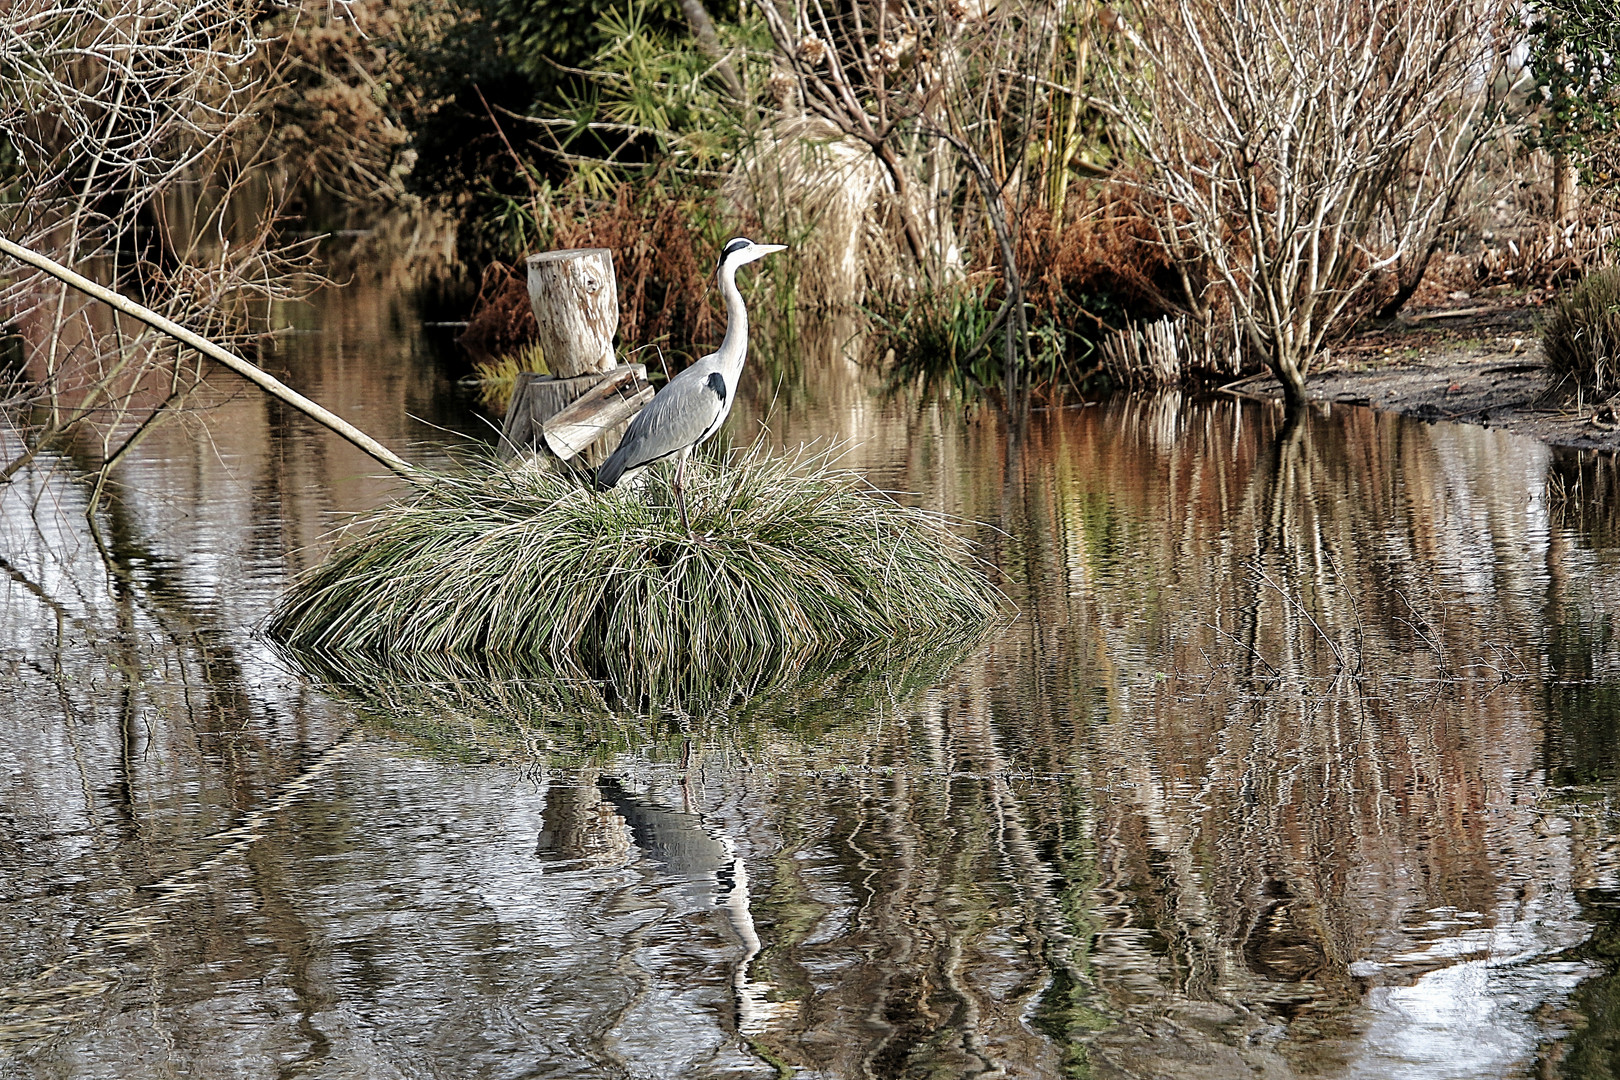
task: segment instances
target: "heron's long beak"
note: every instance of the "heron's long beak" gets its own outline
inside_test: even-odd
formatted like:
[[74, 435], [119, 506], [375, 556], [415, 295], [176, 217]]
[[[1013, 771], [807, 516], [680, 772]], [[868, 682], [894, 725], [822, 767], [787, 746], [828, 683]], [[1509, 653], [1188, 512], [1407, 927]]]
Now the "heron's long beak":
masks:
[[763, 244], [755, 244], [748, 252], [748, 261], [754, 261], [775, 252], [786, 250], [786, 245], [774, 244], [769, 245]]

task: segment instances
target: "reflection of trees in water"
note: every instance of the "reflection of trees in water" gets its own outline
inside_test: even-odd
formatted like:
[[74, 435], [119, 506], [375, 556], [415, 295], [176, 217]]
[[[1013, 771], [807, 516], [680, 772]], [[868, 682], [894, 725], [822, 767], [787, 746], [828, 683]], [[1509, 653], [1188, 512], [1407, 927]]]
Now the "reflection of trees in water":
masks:
[[[731, 1028], [771, 1057], [832, 1076], [899, 1075], [933, 1068], [953, 1075], [1007, 1062], [1020, 1076], [1055, 1070], [1059, 1051], [1022, 1021], [1050, 984], [1049, 967], [1073, 968], [1078, 951], [1050, 864], [1058, 841], [1071, 861], [1085, 856], [1078, 822], [1054, 819], [1066, 837], [1032, 832], [1026, 803], [1060, 782], [1050, 777], [1026, 783], [997, 747], [982, 678], [971, 676], [946, 699], [928, 693], [941, 674], [917, 656], [909, 666], [807, 686], [723, 718], [578, 717], [560, 724], [543, 694], [523, 711], [520, 686], [507, 687], [497, 713], [486, 693], [458, 695], [454, 687], [397, 687], [365, 706], [370, 714], [440, 748], [538, 755], [550, 775], [536, 852], [560, 871], [650, 866], [651, 879], [691, 880], [736, 946], [730, 983], [737, 1016]], [[627, 963], [656, 973], [666, 964], [639, 940], [624, 942]], [[649, 761], [664, 765], [638, 788], [622, 778]], [[611, 1045], [635, 1017], [629, 1011], [600, 1037]], [[1068, 1024], [1076, 1010], [1065, 1006], [1051, 1023]], [[1084, 972], [1072, 971], [1066, 985], [1084, 985]], [[746, 804], [727, 819], [725, 804]], [[435, 717], [431, 733], [419, 717]]]
[[1590, 453], [1556, 452], [1548, 467], [1547, 498], [1552, 525], [1548, 548], [1544, 622], [1546, 670], [1542, 692], [1549, 730], [1544, 763], [1551, 783], [1567, 789], [1576, 896], [1583, 917], [1594, 925], [1592, 936], [1570, 952], [1570, 960], [1591, 965], [1598, 974], [1582, 983], [1573, 996], [1572, 1011], [1560, 1018], [1573, 1029], [1566, 1043], [1545, 1049], [1546, 1074], [1580, 1078], [1613, 1076], [1620, 1049], [1620, 826], [1611, 807], [1620, 776], [1620, 598], [1620, 459]]
[[764, 797], [781, 847], [771, 858], [767, 886], [755, 904], [765, 946], [755, 970], [798, 1003], [761, 1038], [781, 1060], [830, 1076], [961, 1075], [1001, 1065], [1022, 1076], [1052, 1072], [1060, 1052], [1021, 1022], [1049, 986], [1049, 964], [1071, 965], [1071, 928], [1059, 908], [1046, 851], [1041, 850], [988, 718], [989, 692], [969, 678], [953, 692], [845, 732], [835, 741], [801, 749], [781, 747], [774, 760], [798, 761], [799, 767], [779, 776]]
[[[1049, 698], [1084, 712], [1089, 731], [1031, 730], [1026, 714], [1005, 730], [1034, 759], [1082, 764], [1092, 774], [1101, 918], [1091, 969], [1122, 1024], [1097, 1044], [1120, 1068], [1149, 1071], [1166, 1055], [1193, 1053], [1210, 1068], [1248, 1068], [1277, 1051], [1324, 1067], [1364, 1020], [1367, 986], [1408, 981], [1457, 959], [1432, 946], [1467, 929], [1532, 917], [1520, 903], [1524, 882], [1569, 880], [1568, 843], [1539, 829], [1541, 715], [1531, 681], [1539, 655], [1536, 620], [1548, 531], [1532, 499], [1534, 473], [1493, 475], [1489, 433], [1427, 428], [1356, 411], [1281, 429], [1270, 414], [1231, 402], [1187, 411], [1162, 398], [1119, 411], [1062, 415], [1032, 429], [1019, 506], [1004, 521], [1017, 557], [1003, 562], [1040, 597], [1043, 582], [1065, 581], [1071, 599], [1058, 610], [1031, 610], [1027, 640], [1001, 649], [995, 663], [1023, 662], [1062, 681]], [[1007, 492], [985, 483], [975, 495], [1007, 505]], [[1461, 912], [1450, 927], [1433, 911]]]
[[1620, 523], [1620, 458], [1584, 453], [1559, 453], [1550, 461], [1547, 486], [1550, 515], [1555, 526], [1549, 541], [1546, 605], [1547, 659], [1546, 705], [1552, 729], [1548, 750], [1548, 767], [1561, 784], [1620, 780], [1620, 660]]
[[[82, 516], [84, 496], [65, 481], [75, 457], [27, 473], [5, 492], [4, 529], [20, 555], [5, 570], [29, 600], [8, 593], [3, 625], [12, 653], [29, 670], [20, 687], [9, 686], [13, 715], [40, 720], [13, 728], [8, 747], [31, 765], [26, 783], [11, 791], [1, 812], [26, 822], [21, 832], [33, 838], [25, 857], [4, 861], [0, 892], [27, 897], [54, 875], [67, 875], [70, 886], [0, 914], [0, 931], [8, 942], [0, 1011], [8, 1014], [0, 1042], [33, 1042], [125, 1009], [107, 995], [136, 963], [149, 983], [150, 1019], [170, 1046], [205, 1045], [205, 1020], [156, 1006], [197, 993], [196, 970], [217, 942], [205, 934], [174, 932], [197, 914], [192, 906], [204, 898], [228, 907], [233, 899], [258, 912], [286, 953], [291, 986], [311, 1012], [328, 1002], [311, 965], [311, 932], [288, 897], [298, 890], [256, 846], [266, 824], [308, 777], [337, 733], [306, 713], [302, 690], [281, 701], [266, 701], [262, 659], [234, 630], [231, 610], [216, 593], [234, 553], [204, 542], [203, 556], [182, 562], [174, 553], [176, 535], [218, 528], [219, 520], [174, 516], [168, 502], [217, 490], [222, 477], [205, 463], [165, 491], [156, 506], [141, 494], [110, 488], [92, 532]], [[249, 871], [238, 892], [208, 876], [228, 856], [244, 856]], [[33, 604], [43, 605], [59, 633], [53, 644], [34, 634]], [[253, 494], [272, 500], [283, 494], [273, 475]], [[150, 445], [189, 437], [178, 427], [161, 430]], [[82, 933], [58, 939], [60, 927], [79, 925]]]
[[1620, 459], [1613, 455], [1586, 451], [1561, 450], [1554, 453], [1549, 462], [1546, 485], [1546, 497], [1551, 517], [1556, 525], [1569, 533], [1571, 541], [1593, 549], [1620, 547]]

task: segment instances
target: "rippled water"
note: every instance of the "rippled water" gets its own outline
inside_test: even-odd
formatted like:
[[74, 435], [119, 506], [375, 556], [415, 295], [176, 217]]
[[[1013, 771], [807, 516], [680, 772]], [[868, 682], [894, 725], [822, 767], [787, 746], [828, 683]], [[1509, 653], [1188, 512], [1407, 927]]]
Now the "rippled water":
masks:
[[[842, 676], [717, 715], [569, 719], [526, 712], [523, 688], [323, 687], [295, 672], [256, 632], [288, 576], [320, 556], [331, 528], [398, 490], [370, 461], [249, 391], [225, 384], [208, 410], [144, 442], [93, 536], [69, 457], [43, 461], [0, 495], [0, 1076], [636, 1077], [717, 1076], [1508, 1077], [1605, 1075], [1620, 1035], [1620, 837], [1612, 804], [1620, 768], [1620, 483], [1612, 460], [1564, 458], [1507, 435], [1334, 408], [1290, 429], [1263, 403], [1171, 397], [1036, 413], [1026, 423], [878, 394], [848, 365], [813, 356], [782, 386], [757, 367], [744, 432], [763, 422], [774, 440], [856, 439], [847, 459], [886, 486], [969, 520], [1019, 616], [960, 663]], [[280, 357], [296, 384], [417, 460], [435, 464], [459, 439], [485, 431], [400, 302], [361, 288], [328, 300]]]

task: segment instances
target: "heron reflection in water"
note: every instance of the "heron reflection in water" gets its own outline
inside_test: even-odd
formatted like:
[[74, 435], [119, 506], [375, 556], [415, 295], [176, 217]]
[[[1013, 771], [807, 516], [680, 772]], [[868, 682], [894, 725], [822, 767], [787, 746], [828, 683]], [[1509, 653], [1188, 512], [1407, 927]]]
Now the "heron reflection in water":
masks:
[[537, 854], [554, 864], [559, 871], [592, 873], [645, 858], [658, 867], [659, 876], [685, 883], [682, 890], [694, 901], [721, 914], [726, 932], [743, 951], [730, 975], [737, 1033], [756, 1036], [798, 1006], [795, 1000], [772, 1001], [772, 985], [751, 979], [751, 965], [763, 948], [751, 910], [751, 885], [746, 862], [725, 829], [691, 809], [675, 809], [647, 793], [633, 791], [617, 778], [606, 776], [578, 786], [555, 784], [548, 790]]

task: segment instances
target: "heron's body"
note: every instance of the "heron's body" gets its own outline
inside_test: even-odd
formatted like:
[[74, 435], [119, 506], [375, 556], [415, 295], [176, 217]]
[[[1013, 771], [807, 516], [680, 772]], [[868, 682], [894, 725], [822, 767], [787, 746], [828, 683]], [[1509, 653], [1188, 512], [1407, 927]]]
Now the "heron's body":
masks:
[[597, 483], [606, 489], [615, 486], [625, 473], [694, 449], [717, 433], [730, 411], [742, 365], [738, 364], [732, 373], [723, 369], [719, 353], [707, 355], [677, 374], [631, 422], [618, 448], [597, 471]]
[[692, 450], [714, 436], [722, 426], [734, 402], [747, 350], [748, 319], [743, 299], [734, 282], [738, 267], [781, 249], [781, 245], [759, 245], [742, 238], [731, 240], [722, 252], [718, 275], [727, 310], [727, 328], [721, 347], [678, 373], [630, 423], [618, 448], [595, 473], [599, 487], [612, 488], [628, 472], [674, 456], [678, 458], [675, 486], [684, 521], [685, 509], [680, 484], [686, 459]]

